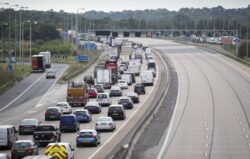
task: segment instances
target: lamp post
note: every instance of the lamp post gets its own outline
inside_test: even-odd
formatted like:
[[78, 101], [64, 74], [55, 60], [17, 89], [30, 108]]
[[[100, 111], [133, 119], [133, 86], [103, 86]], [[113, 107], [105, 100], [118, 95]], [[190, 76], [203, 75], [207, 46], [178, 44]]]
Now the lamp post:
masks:
[[[32, 49], [32, 22], [33, 21], [29, 20], [24, 22], [29, 23], [30, 27], [29, 25], [29, 31], [30, 33], [29, 32], [30, 36], [30, 43], [29, 47], [30, 57], [30, 63], [31, 63]], [[37, 24], [36, 20], [35, 22], [34, 20], [34, 24]]]
[[76, 44], [77, 54], [78, 52], [78, 42], [77, 44], [78, 34], [79, 27], [78, 24], [79, 26], [78, 22], [79, 18], [78, 20], [78, 12], [81, 10], [85, 10], [85, 8], [79, 8], [78, 10], [77, 8], [76, 22], [76, 27], [75, 25], [76, 31], [76, 40], [75, 44], [76, 42], [75, 46]]
[[19, 62], [20, 64], [22, 60], [23, 63], [22, 49], [22, 14], [21, 13], [22, 9], [26, 9], [29, 7], [26, 7], [20, 6], [19, 11], [20, 15], [19, 16]]

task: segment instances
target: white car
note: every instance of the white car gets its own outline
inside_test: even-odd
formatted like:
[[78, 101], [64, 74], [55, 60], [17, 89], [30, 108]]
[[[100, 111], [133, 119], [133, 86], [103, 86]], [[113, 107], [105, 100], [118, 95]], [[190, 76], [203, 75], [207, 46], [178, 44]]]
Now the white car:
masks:
[[106, 117], [102, 116], [104, 117], [99, 117], [96, 121], [95, 127], [96, 131], [108, 130], [113, 131], [116, 129], [116, 125], [112, 118], [110, 117]]
[[99, 104], [101, 106], [103, 105], [107, 105], [108, 106], [112, 104], [112, 102], [110, 98], [109, 93], [98, 93], [97, 96], [96, 100]]
[[56, 108], [57, 107], [61, 108], [63, 114], [68, 114], [72, 113], [72, 107], [67, 103], [69, 102], [59, 102], [56, 104]]
[[128, 89], [128, 85], [126, 81], [124, 80], [118, 80], [118, 86], [122, 89]]

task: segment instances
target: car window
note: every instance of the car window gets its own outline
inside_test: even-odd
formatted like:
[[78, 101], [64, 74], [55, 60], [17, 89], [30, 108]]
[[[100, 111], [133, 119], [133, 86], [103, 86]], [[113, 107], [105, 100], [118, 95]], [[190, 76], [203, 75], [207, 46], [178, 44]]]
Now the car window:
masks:
[[105, 94], [100, 94], [99, 93], [98, 98], [103, 99], [103, 98], [107, 98], [107, 95]]
[[55, 108], [51, 108], [46, 111], [48, 112], [58, 112], [59, 110]]
[[93, 136], [93, 132], [80, 132], [80, 135], [78, 136], [85, 137], [92, 137]]
[[36, 130], [39, 131], [55, 131], [55, 127], [50, 125], [41, 125], [43, 126], [38, 126]]
[[18, 143], [14, 143], [13, 147], [18, 148], [26, 148], [31, 146], [31, 144], [27, 142], [22, 142]]
[[73, 113], [78, 116], [83, 115], [87, 115], [86, 111], [78, 111]]
[[109, 111], [122, 111], [122, 108], [120, 107], [111, 107], [110, 106]]
[[129, 102], [129, 99], [120, 99], [119, 102]]
[[23, 122], [22, 120], [20, 124], [23, 125], [35, 125], [39, 122], [35, 120], [23, 120]]

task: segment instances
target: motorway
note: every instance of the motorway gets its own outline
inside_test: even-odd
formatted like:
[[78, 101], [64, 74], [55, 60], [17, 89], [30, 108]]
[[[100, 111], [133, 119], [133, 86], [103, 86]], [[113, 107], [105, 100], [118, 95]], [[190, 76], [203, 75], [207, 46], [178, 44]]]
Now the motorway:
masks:
[[[19, 123], [22, 119], [27, 118], [35, 118], [44, 123], [53, 123], [59, 126], [59, 121], [44, 121], [44, 114], [47, 107], [53, 106], [58, 102], [66, 100], [67, 84], [58, 84], [51, 80], [45, 80], [43, 74], [41, 77], [37, 77], [38, 81], [42, 80], [34, 84], [35, 88], [26, 92], [29, 92], [29, 94], [21, 96], [14, 102], [2, 112], [0, 114], [1, 119], [0, 124], [7, 124], [14, 125], [18, 128]], [[155, 93], [159, 82], [161, 77], [159, 72], [164, 70], [161, 65], [158, 69], [158, 76], [156, 77], [154, 86], [146, 87], [146, 95], [140, 95], [140, 103], [135, 105], [134, 109], [130, 110], [126, 110], [126, 115], [127, 117], [125, 121], [116, 121], [117, 128], [115, 132], [105, 132], [101, 133], [101, 144], [97, 147], [85, 147], [77, 148], [75, 142], [78, 133], [62, 133], [62, 141], [71, 143], [75, 148], [75, 159], [96, 158], [103, 158], [106, 154], [104, 153], [110, 153], [115, 146], [115, 143], [122, 139], [130, 130], [126, 127], [133, 126], [138, 121], [143, 114], [144, 110], [149, 106], [151, 106], [145, 103], [150, 99], [154, 99], [153, 93]], [[84, 123], [80, 124], [80, 129], [87, 129], [95, 127], [95, 120], [100, 116], [106, 116], [108, 107], [102, 107], [102, 114], [92, 115], [92, 122], [88, 123]], [[84, 75], [93, 75], [94, 71], [94, 67], [91, 67], [84, 72], [78, 76], [73, 80], [78, 81], [83, 80]], [[19, 135], [19, 139], [32, 139], [32, 135]], [[127, 89], [122, 91], [125, 96], [127, 92], [132, 92], [134, 84]], [[114, 104], [118, 102], [119, 97], [112, 97], [112, 103]], [[39, 154], [44, 154], [45, 148], [41, 147], [39, 150]], [[144, 63], [141, 69], [144, 70], [146, 69], [146, 60], [144, 57]], [[1, 150], [0, 153], [6, 153], [10, 154], [10, 150]], [[32, 96], [37, 91], [42, 92], [41, 94]], [[135, 78], [137, 82], [140, 82], [140, 78], [139, 76]], [[73, 111], [79, 108], [80, 107], [73, 107]], [[66, 66], [60, 67], [62, 70], [66, 68]], [[157, 58], [158, 63], [161, 63], [159, 58]], [[95, 101], [95, 99], [90, 99], [90, 101]], [[109, 92], [109, 90], [105, 90], [105, 92]], [[26, 100], [22, 100], [22, 98], [26, 98]], [[133, 119], [136, 116], [137, 120]], [[106, 146], [110, 144], [113, 146]], [[43, 90], [48, 90], [44, 92]], [[39, 86], [35, 85], [39, 84]]]
[[[171, 68], [172, 66], [178, 76], [178, 94], [176, 98], [176, 102], [172, 111], [166, 112], [165, 116], [158, 116], [159, 113], [155, 115], [159, 117], [155, 123], [160, 123], [157, 128], [152, 124], [148, 126], [134, 148], [141, 151], [134, 151], [131, 158], [142, 158], [173, 159], [184, 159], [188, 158], [197, 159], [207, 158], [212, 159], [250, 159], [250, 132], [249, 128], [250, 112], [250, 68], [218, 53], [210, 52], [194, 46], [177, 43], [169, 41], [141, 39], [133, 39], [139, 42], [146, 43], [159, 51], [164, 59], [172, 63]], [[160, 131], [165, 131], [159, 140], [152, 142], [152, 135], [157, 136]], [[168, 113], [172, 113], [171, 121], [167, 120]], [[170, 122], [166, 127], [164, 122]]]

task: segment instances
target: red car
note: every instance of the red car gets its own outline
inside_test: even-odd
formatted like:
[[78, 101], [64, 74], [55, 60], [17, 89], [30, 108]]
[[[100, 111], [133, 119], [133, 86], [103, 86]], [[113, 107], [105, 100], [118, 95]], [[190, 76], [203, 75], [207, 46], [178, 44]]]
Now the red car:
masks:
[[96, 89], [94, 88], [89, 88], [88, 90], [89, 98], [96, 98], [97, 97], [97, 93], [98, 93]]

